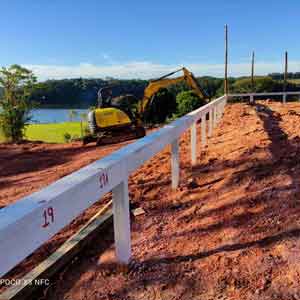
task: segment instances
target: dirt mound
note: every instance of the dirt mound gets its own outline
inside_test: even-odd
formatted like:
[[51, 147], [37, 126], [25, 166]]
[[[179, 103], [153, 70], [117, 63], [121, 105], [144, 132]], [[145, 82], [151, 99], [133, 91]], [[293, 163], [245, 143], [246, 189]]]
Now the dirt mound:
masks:
[[181, 185], [175, 193], [170, 190], [170, 154], [168, 148], [149, 161], [130, 178], [130, 197], [133, 207], [143, 207], [145, 214], [132, 219], [132, 236], [133, 260], [126, 271], [116, 267], [113, 252], [113, 246], [103, 251], [112, 240], [112, 232], [94, 241], [93, 246], [84, 251], [75, 263], [59, 275], [46, 295], [47, 299], [227, 299], [299, 299], [300, 267], [299, 251], [300, 221], [299, 183], [300, 179], [300, 116], [300, 104], [294, 103], [287, 104], [258, 102], [255, 106], [240, 104], [227, 105], [224, 117], [208, 142], [208, 146], [199, 153], [199, 164], [192, 168], [190, 162], [189, 133], [185, 134], [180, 141], [181, 161]]

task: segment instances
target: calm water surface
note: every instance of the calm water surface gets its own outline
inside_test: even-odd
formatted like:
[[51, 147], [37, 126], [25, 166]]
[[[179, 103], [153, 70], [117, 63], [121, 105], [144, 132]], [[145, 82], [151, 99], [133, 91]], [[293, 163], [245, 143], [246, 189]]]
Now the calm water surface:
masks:
[[[59, 123], [64, 122], [71, 121], [70, 116], [70, 110], [72, 109], [36, 109], [31, 111], [32, 121], [31, 119], [30, 123]], [[81, 119], [81, 114], [85, 114], [89, 111], [86, 109], [73, 109], [73, 112], [74, 110], [76, 115], [75, 115], [72, 121], [80, 121]]]

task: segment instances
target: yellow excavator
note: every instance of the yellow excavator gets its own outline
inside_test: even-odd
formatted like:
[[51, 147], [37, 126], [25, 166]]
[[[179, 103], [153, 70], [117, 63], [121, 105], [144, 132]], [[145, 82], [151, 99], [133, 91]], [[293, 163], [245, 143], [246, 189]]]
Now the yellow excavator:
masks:
[[[130, 95], [118, 97], [118, 100], [127, 99], [122, 105], [119, 104], [123, 101], [116, 102], [112, 96], [112, 86], [104, 87], [98, 91], [98, 106], [99, 107], [88, 113], [88, 123], [90, 134], [84, 138], [83, 143], [84, 145], [95, 141], [97, 145], [115, 143], [130, 139], [139, 138], [143, 137], [146, 133], [143, 122], [145, 112], [151, 107], [151, 103], [155, 94], [161, 89], [177, 83], [185, 82], [200, 98], [204, 99], [208, 98], [206, 93], [199, 84], [193, 74], [187, 69], [185, 67], [165, 75], [157, 79], [151, 81], [145, 89], [143, 98], [138, 102], [136, 111], [130, 110], [128, 100], [130, 99]], [[183, 71], [183, 75], [175, 78], [168, 78], [179, 71]]]

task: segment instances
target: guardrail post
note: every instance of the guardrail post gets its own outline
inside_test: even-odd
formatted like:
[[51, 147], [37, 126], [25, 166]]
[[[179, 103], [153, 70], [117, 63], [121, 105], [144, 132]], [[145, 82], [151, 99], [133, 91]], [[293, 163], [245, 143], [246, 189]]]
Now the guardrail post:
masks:
[[209, 117], [208, 132], [208, 136], [210, 137], [212, 136], [213, 126], [213, 111], [211, 108], [209, 111]]
[[195, 165], [197, 161], [197, 133], [196, 122], [194, 122], [191, 127], [191, 161], [192, 165]]
[[[201, 121], [201, 142], [203, 148], [206, 144], [206, 114], [204, 114], [203, 116], [202, 114]], [[215, 118], [214, 119], [215, 121]]]
[[176, 189], [178, 187], [179, 183], [179, 140], [177, 139], [171, 143], [171, 164], [172, 182], [172, 189]]
[[253, 104], [254, 102], [254, 96], [252, 95], [250, 95], [250, 104]]
[[223, 116], [224, 112], [225, 102], [223, 102], [225, 101], [221, 102], [221, 119]]
[[215, 128], [217, 125], [217, 121], [218, 123], [217, 118], [217, 110], [216, 105], [213, 109], [214, 119], [213, 117], [214, 123], [213, 122]]
[[283, 102], [285, 105], [286, 101], [287, 95], [285, 92], [283, 95]]
[[130, 224], [129, 204], [128, 185], [128, 178], [112, 189], [113, 205], [113, 216], [114, 232], [116, 255], [118, 262], [128, 264], [131, 256], [131, 247]]
[[218, 104], [217, 107], [217, 122], [219, 123], [220, 120], [222, 115], [221, 108], [221, 104]]

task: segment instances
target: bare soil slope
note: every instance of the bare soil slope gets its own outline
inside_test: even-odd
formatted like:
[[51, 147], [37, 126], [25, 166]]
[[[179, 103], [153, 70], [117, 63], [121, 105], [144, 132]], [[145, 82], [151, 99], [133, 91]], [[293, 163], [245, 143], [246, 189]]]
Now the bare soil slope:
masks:
[[139, 206], [145, 210], [145, 214], [132, 219], [133, 261], [127, 269], [118, 268], [113, 255], [113, 244], [107, 249], [108, 243], [112, 241], [112, 232], [98, 238], [76, 261], [60, 274], [46, 294], [44, 299], [206, 299], [300, 299], [300, 202], [299, 198], [300, 170], [300, 105], [296, 103], [285, 104], [260, 102], [254, 106], [242, 104], [228, 105], [223, 119], [215, 130], [213, 137], [209, 139], [207, 148], [203, 149], [199, 155], [199, 164], [191, 169], [190, 160], [189, 133], [185, 134], [181, 141], [181, 186], [175, 193], [170, 190], [170, 177], [169, 148], [148, 162], [130, 178], [130, 196], [133, 206]]

